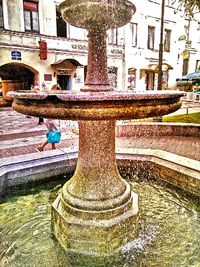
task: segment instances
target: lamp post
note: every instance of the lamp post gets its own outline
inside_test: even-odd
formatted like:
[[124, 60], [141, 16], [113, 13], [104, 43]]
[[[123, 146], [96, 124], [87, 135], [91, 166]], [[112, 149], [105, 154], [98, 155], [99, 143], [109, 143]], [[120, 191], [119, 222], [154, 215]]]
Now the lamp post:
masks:
[[158, 84], [157, 88], [158, 90], [162, 90], [163, 71], [162, 70], [163, 54], [163, 34], [164, 18], [164, 12], [165, 0], [162, 0], [161, 7], [161, 16], [160, 33], [160, 39], [159, 50], [159, 54], [158, 71]]

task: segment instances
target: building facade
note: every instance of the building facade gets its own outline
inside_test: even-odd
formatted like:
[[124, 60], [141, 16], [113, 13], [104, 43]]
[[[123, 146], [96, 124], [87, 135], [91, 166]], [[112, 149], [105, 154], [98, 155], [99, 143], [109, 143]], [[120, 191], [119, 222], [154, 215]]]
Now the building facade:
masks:
[[[51, 0], [0, 0], [0, 76], [2, 84], [7, 82], [15, 84], [15, 88], [18, 88], [26, 90], [31, 88], [31, 85], [39, 85], [42, 89], [49, 88], [55, 83], [59, 83], [63, 90], [78, 90], [83, 86], [87, 70], [87, 31], [83, 29], [77, 28], [64, 22], [58, 10], [58, 6], [61, 1]], [[130, 23], [121, 28], [108, 30], [108, 71], [111, 84], [117, 90], [123, 90], [128, 88], [132, 90], [140, 91], [157, 89], [159, 44], [161, 9], [161, 0], [144, 0], [135, 3], [137, 10]], [[198, 20], [198, 13], [194, 20], [190, 21], [185, 18], [183, 12], [178, 10], [168, 2], [165, 8], [164, 30], [163, 77], [163, 88], [175, 88], [175, 79], [186, 73], [194, 71], [199, 68], [200, 62], [200, 26]]]
[[[126, 67], [126, 75], [128, 83], [127, 87], [134, 88], [138, 91], [157, 89], [158, 79], [159, 47], [161, 43], [160, 37], [161, 27], [161, 0], [144, 0], [137, 2], [137, 11], [129, 25], [126, 25], [126, 31], [125, 35], [126, 41], [125, 55]], [[176, 79], [187, 73], [193, 72], [200, 69], [200, 13], [196, 13], [193, 20], [188, 20], [183, 11], [178, 9], [172, 2], [171, 0], [165, 0], [164, 12], [163, 35], [163, 63], [162, 67], [163, 75], [163, 88], [175, 89], [176, 85]]]

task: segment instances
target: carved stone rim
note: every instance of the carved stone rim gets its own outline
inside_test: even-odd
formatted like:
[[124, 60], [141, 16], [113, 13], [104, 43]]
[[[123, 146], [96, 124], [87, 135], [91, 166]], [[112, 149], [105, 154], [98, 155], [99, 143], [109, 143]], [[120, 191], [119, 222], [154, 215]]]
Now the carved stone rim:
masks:
[[152, 91], [137, 93], [126, 91], [122, 91], [100, 92], [87, 92], [67, 91], [63, 91], [59, 92], [51, 91], [41, 92], [37, 93], [24, 91], [13, 91], [8, 93], [9, 96], [15, 99], [28, 99], [43, 100], [48, 97], [51, 96], [55, 97], [63, 101], [106, 101], [129, 100], [140, 100], [144, 99], [148, 100], [152, 99], [179, 98], [185, 95], [185, 93], [180, 91], [176, 91], [168, 90], [166, 91]]

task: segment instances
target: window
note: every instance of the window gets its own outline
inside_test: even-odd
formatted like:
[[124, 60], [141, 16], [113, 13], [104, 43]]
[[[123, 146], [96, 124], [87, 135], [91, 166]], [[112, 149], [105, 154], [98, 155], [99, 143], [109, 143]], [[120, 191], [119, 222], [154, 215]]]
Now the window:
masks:
[[196, 66], [195, 71], [200, 71], [200, 60], [196, 60]]
[[0, 28], [3, 28], [4, 25], [3, 20], [3, 11], [2, 0], [0, 0]]
[[25, 31], [38, 32], [39, 32], [39, 25], [38, 8], [38, 3], [30, 1], [24, 1], [24, 13], [25, 27]]
[[137, 45], [137, 24], [135, 23], [130, 23], [131, 35], [131, 43], [133, 47], [136, 47]]
[[148, 49], [154, 50], [155, 33], [155, 27], [151, 26], [148, 26], [148, 36], [147, 45]]
[[60, 12], [59, 11], [57, 6], [56, 8], [56, 15], [57, 31], [57, 37], [68, 37], [69, 39], [70, 35], [70, 31], [69, 24], [66, 23], [63, 19]]
[[187, 58], [188, 59], [183, 59], [183, 64], [182, 71], [182, 75], [186, 75], [188, 73], [189, 59]]
[[118, 29], [116, 28], [114, 29], [112, 29], [108, 31], [108, 42], [109, 44], [113, 44], [117, 45], [118, 43]]
[[109, 67], [108, 68], [108, 75], [109, 81], [111, 86], [115, 88], [117, 87], [117, 76], [118, 68], [113, 66]]
[[128, 89], [132, 90], [135, 89], [136, 85], [136, 69], [134, 68], [129, 68], [128, 71]]
[[170, 52], [170, 48], [171, 36], [171, 30], [165, 29], [164, 32], [164, 51], [166, 52]]

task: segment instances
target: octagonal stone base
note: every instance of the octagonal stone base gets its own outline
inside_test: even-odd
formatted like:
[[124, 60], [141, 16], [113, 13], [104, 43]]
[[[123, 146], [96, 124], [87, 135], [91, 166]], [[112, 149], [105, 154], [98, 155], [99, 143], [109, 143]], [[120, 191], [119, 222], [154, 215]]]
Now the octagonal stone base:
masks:
[[[77, 213], [77, 208], [69, 207], [73, 210], [70, 213], [62, 210], [61, 205], [61, 196], [59, 195], [55, 201], [52, 206], [52, 231], [56, 238], [65, 250], [84, 254], [99, 255], [111, 255], [115, 252], [121, 249], [124, 245], [133, 240], [137, 237], [138, 233], [137, 226], [139, 217], [138, 212], [138, 195], [132, 192], [132, 205], [129, 210], [125, 211], [123, 214], [116, 216], [112, 216], [111, 214], [116, 214], [115, 209], [111, 209], [106, 211], [105, 212], [110, 214], [111, 219], [86, 219], [84, 217], [84, 213], [87, 213], [87, 218], [89, 212], [91, 218], [92, 218], [93, 211], [87, 211], [79, 210]], [[73, 216], [74, 210], [76, 215]], [[80, 216], [77, 214], [81, 214]]]

